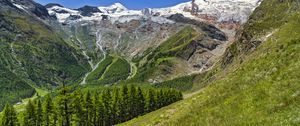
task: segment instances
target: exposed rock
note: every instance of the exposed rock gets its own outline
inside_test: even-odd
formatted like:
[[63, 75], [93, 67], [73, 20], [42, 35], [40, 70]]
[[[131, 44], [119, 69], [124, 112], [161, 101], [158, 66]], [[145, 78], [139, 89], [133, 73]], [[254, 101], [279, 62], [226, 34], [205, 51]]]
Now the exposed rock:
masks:
[[68, 20], [77, 20], [81, 18], [81, 16], [75, 15], [70, 15], [68, 18]]
[[153, 12], [152, 11], [150, 8], [146, 8], [142, 10], [143, 15], [147, 16], [151, 16]]
[[13, 3], [15, 5], [18, 7], [20, 7], [20, 9], [25, 9], [27, 11], [32, 13], [38, 17], [42, 19], [50, 19], [52, 18], [49, 14], [47, 9], [44, 6], [37, 3], [32, 0], [25, 0], [27, 1], [21, 0], [14, 0]]
[[50, 4], [46, 4], [45, 7], [48, 8], [55, 7], [53, 6], [64, 7], [62, 5], [55, 3], [48, 3]]
[[89, 17], [93, 15], [93, 13], [102, 13], [97, 7], [89, 6], [86, 5], [86, 6], [76, 9], [79, 10], [82, 16], [88, 16]]
[[168, 19], [173, 20], [180, 23], [190, 24], [198, 26], [200, 29], [209, 34], [207, 35], [211, 37], [213, 38], [221, 41], [225, 41], [227, 40], [227, 36], [220, 30], [214, 26], [206, 23], [200, 22], [196, 20], [184, 17], [182, 14], [176, 14], [169, 16]]

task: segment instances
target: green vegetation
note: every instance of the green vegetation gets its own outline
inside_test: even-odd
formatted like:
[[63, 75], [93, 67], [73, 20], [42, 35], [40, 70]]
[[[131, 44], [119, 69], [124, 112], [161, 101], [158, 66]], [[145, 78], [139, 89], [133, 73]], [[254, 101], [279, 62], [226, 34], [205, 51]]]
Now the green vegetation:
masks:
[[179, 32], [174, 35], [164, 42], [157, 48], [153, 50], [149, 49], [145, 53], [142, 57], [135, 57], [134, 61], [136, 62], [138, 66], [138, 70], [137, 75], [131, 80], [133, 81], [140, 82], [144, 82], [148, 80], [150, 78], [154, 76], [157, 76], [157, 73], [166, 74], [171, 74], [163, 71], [168, 68], [172, 68], [176, 60], [180, 57], [180, 58], [184, 58], [188, 57], [192, 53], [188, 46], [188, 45], [192, 43], [192, 41], [198, 38], [202, 37], [201, 34], [191, 27], [187, 26]]
[[70, 84], [76, 83], [89, 69], [88, 63], [87, 63], [82, 54], [70, 46], [53, 30], [47, 25], [35, 17], [25, 12], [22, 12], [10, 6], [1, 3], [0, 20], [1, 20], [0, 43], [0, 87], [0, 111], [3, 108], [5, 103], [16, 103], [25, 98], [32, 97], [35, 93], [34, 87], [45, 89], [50, 89], [58, 85], [64, 80]]
[[19, 122], [17, 118], [17, 114], [13, 106], [12, 106], [8, 104], [4, 107], [2, 118], [1, 116], [0, 125], [3, 126], [15, 126], [19, 125]]
[[100, 80], [102, 83], [111, 84], [117, 82], [121, 80], [126, 80], [130, 74], [130, 70], [131, 68], [130, 64], [124, 59], [118, 58], [107, 68], [109, 69], [105, 71], [105, 72]]
[[187, 91], [192, 89], [194, 83], [193, 81], [196, 75], [192, 75], [190, 76], [186, 76], [177, 78], [163, 82], [159, 83], [156, 84], [157, 87], [159, 87], [172, 88], [177, 89], [183, 91]]
[[102, 75], [110, 64], [113, 62], [113, 57], [109, 56], [107, 56], [99, 65], [95, 70], [95, 71], [92, 72], [86, 79], [88, 83], [93, 82], [91, 81], [96, 81], [100, 79]]
[[141, 87], [123, 85], [122, 87], [112, 87], [99, 91], [92, 91], [94, 92], [77, 90], [72, 92], [66, 87], [61, 88], [59, 95], [52, 98], [49, 95], [44, 98], [39, 98], [33, 101], [29, 100], [26, 106], [26, 110], [18, 114], [18, 119], [14, 108], [8, 104], [5, 108], [1, 120], [1, 126], [16, 126], [19, 124], [26, 126], [56, 125], [69, 126], [75, 126], [79, 125], [84, 126], [99, 125], [108, 126], [120, 123], [145, 114], [146, 113], [153, 111], [170, 104], [182, 99], [182, 94], [178, 91], [171, 89], [142, 88]]
[[31, 100], [35, 100], [37, 98], [46, 96], [46, 95], [50, 93], [48, 91], [37, 88], [35, 88], [35, 92], [36, 92], [32, 97], [21, 99], [18, 104], [15, 104], [14, 107], [18, 113], [19, 112], [24, 111], [26, 107], [26, 104]]
[[[254, 13], [251, 17], [250, 23], [245, 25], [250, 27], [241, 34], [251, 33], [258, 38], [263, 37], [273, 32], [267, 40], [263, 42], [250, 53], [245, 50], [248, 54], [243, 56], [244, 58], [243, 62], [238, 61], [237, 58], [222, 71], [216, 73], [216, 79], [207, 87], [197, 94], [192, 97], [154, 112], [138, 118], [121, 125], [139, 126], [144, 125], [169, 125], [176, 126], [205, 125], [299, 125], [300, 91], [299, 78], [300, 64], [299, 60], [300, 52], [300, 40], [299, 36], [300, 32], [299, 23], [300, 16], [299, 14], [300, 10], [298, 1], [289, 1], [265, 0], [259, 8]], [[286, 23], [274, 23], [282, 20]], [[242, 50], [240, 50], [236, 55], [241, 55]], [[245, 43], [245, 48], [247, 44], [251, 45], [253, 43]], [[237, 43], [232, 46], [237, 46]]]
[[[26, 97], [31, 97], [34, 93], [35, 95], [35, 90], [25, 82], [19, 78], [14, 74], [9, 71], [5, 68], [0, 65], [0, 73], [1, 77], [0, 82], [0, 110], [4, 107], [5, 103], [9, 102], [10, 103], [15, 103]], [[18, 92], [15, 92], [16, 91]]]
[[88, 84], [97, 85], [104, 85], [113, 84], [122, 80], [126, 80], [130, 74], [131, 68], [130, 64], [124, 59], [120, 57], [108, 55], [99, 65], [96, 69], [96, 70], [91, 73], [87, 78], [87, 82]]

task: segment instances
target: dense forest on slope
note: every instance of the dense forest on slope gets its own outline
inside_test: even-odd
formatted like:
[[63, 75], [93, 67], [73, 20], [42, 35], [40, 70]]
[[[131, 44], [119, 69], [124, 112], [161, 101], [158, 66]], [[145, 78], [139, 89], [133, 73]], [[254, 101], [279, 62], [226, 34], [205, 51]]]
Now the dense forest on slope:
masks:
[[122, 80], [126, 80], [130, 74], [131, 70], [131, 67], [129, 63], [123, 58], [116, 56], [112, 56], [108, 55], [98, 66], [87, 78], [87, 84], [92, 85], [96, 85], [100, 86], [107, 85], [111, 85], [118, 82]]
[[109, 126], [120, 123], [145, 114], [163, 107], [182, 99], [182, 95], [181, 92], [171, 89], [144, 88], [140, 87], [123, 85], [122, 87], [111, 87], [97, 91], [85, 91], [77, 90], [72, 92], [66, 87], [60, 90], [60, 94], [52, 98], [49, 94], [44, 98], [39, 98], [29, 102], [26, 106], [26, 110], [17, 114], [15, 110], [11, 105], [7, 104], [5, 108], [0, 122], [1, 126], [15, 126], [19, 125], [30, 126], [47, 126], [51, 125], [68, 126]]
[[299, 39], [300, 30], [298, 26], [300, 25], [300, 3], [296, 0], [278, 1], [280, 0], [264, 0], [258, 8], [254, 12], [244, 27], [238, 34], [238, 39], [227, 51], [224, 59], [214, 71], [219, 71], [213, 76], [214, 81], [210, 80], [210, 84], [192, 97], [146, 115], [120, 125], [138, 126], [143, 125], [166, 125], [179, 126], [202, 125], [299, 125], [299, 102], [300, 104], [299, 93], [300, 61], [298, 57], [300, 56], [300, 37]]
[[[1, 111], [6, 102], [15, 103], [20, 100], [31, 96], [35, 93], [35, 88], [39, 88], [50, 89], [59, 85], [63, 81], [70, 83], [75, 83], [90, 69], [87, 62], [82, 55], [78, 51], [71, 47], [57, 34], [54, 31], [46, 22], [47, 15], [39, 15], [40, 17], [15, 7], [10, 0], [0, 0], [1, 7], [0, 10], [0, 53], [0, 66], [1, 70], [0, 83], [0, 109]], [[34, 14], [40, 14], [42, 9], [40, 8], [35, 10]], [[34, 4], [34, 1], [29, 1], [25, 4]]]

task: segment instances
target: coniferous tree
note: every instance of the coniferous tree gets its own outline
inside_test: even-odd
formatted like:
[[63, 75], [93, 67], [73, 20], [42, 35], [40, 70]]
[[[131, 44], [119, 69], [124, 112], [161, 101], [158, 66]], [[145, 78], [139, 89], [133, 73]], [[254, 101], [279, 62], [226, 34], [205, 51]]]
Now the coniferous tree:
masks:
[[121, 100], [120, 115], [120, 120], [123, 122], [128, 120], [129, 118], [129, 108], [128, 110], [129, 106], [129, 98], [128, 89], [127, 85], [123, 85], [121, 91], [121, 98], [122, 96]]
[[183, 96], [181, 91], [180, 93], [178, 90], [178, 97], [177, 101], [182, 100], [183, 100]]
[[143, 115], [145, 111], [145, 105], [146, 101], [145, 103], [145, 98], [143, 94], [142, 90], [139, 86], [137, 92], [137, 99], [138, 103], [137, 106], [138, 104], [137, 110], [139, 115]]
[[105, 126], [109, 126], [112, 125], [111, 122], [112, 124], [111, 119], [111, 95], [110, 90], [105, 90], [102, 94], [102, 99], [104, 110], [104, 124]]
[[93, 110], [94, 112], [93, 108], [93, 104], [92, 99], [90, 92], [87, 92], [85, 99], [85, 110], [86, 124], [84, 125], [89, 126], [93, 123]]
[[56, 109], [53, 111], [53, 115], [52, 122], [53, 124], [50, 126], [57, 126], [58, 124], [58, 119], [59, 121], [58, 116], [59, 118], [57, 108], [53, 107]]
[[121, 104], [120, 97], [119, 88], [117, 88], [115, 87], [113, 91], [113, 98], [112, 109], [112, 113], [111, 111], [113, 120], [112, 124], [116, 124], [120, 123], [120, 108]]
[[54, 113], [54, 106], [51, 98], [50, 95], [46, 95], [48, 96], [45, 96], [45, 98], [43, 106], [43, 112], [44, 124], [42, 125], [46, 126], [49, 126], [53, 124], [54, 118], [53, 119]]
[[85, 114], [82, 104], [83, 106], [84, 102], [83, 94], [79, 91], [80, 92], [75, 92], [73, 95], [73, 100], [71, 104], [71, 106], [73, 109], [72, 114], [73, 112], [73, 120], [72, 124], [78, 126], [84, 126], [85, 124], [85, 117], [83, 115]]
[[165, 96], [166, 94], [167, 100], [166, 101], [166, 105], [168, 105], [172, 103], [171, 93], [170, 90], [167, 90]]
[[101, 95], [101, 99], [97, 100], [97, 107], [96, 105], [97, 116], [96, 121], [97, 119], [96, 126], [103, 126], [104, 124], [105, 113], [105, 109], [102, 100], [103, 102], [102, 97]]
[[0, 125], [3, 126], [18, 126], [18, 121], [16, 113], [14, 107], [8, 104], [6, 104], [4, 108], [3, 113], [1, 120], [2, 121]]
[[[54, 105], [50, 96], [46, 96], [42, 104], [39, 98], [35, 105], [30, 100], [26, 106], [26, 110], [24, 113], [24, 126], [72, 126], [108, 126], [120, 123], [128, 120], [143, 114], [146, 112], [150, 112], [162, 107], [170, 104], [182, 99], [182, 93], [176, 90], [172, 89], [160, 89], [160, 90], [153, 88], [148, 89], [144, 89], [131, 85], [129, 90], [127, 85], [123, 85], [120, 91], [120, 88], [109, 88], [101, 92], [101, 97], [96, 93], [92, 95], [90, 92], [85, 93], [85, 95], [79, 91], [76, 91], [70, 94], [65, 86], [61, 91], [59, 96], [55, 97], [55, 105]], [[7, 105], [4, 110], [1, 125], [6, 126], [13, 126], [18, 125], [17, 121], [16, 114], [13, 108]]]
[[7, 103], [4, 108], [3, 113], [1, 120], [2, 122], [1, 121], [1, 126], [6, 126], [11, 125], [9, 124], [13, 121], [10, 120], [10, 113], [11, 115], [10, 110], [10, 104]]
[[19, 122], [17, 116], [17, 111], [16, 113], [15, 109], [11, 104], [10, 109], [10, 119], [11, 117], [10, 121], [11, 119], [11, 124], [8, 126], [18, 126], [19, 124]]
[[57, 106], [60, 112], [59, 111], [60, 116], [59, 121], [60, 119], [60, 125], [65, 126], [70, 126], [71, 124], [70, 114], [71, 114], [70, 106], [70, 102], [71, 98], [70, 98], [67, 87], [63, 84], [63, 86], [60, 92], [60, 95], [58, 97], [58, 104]]
[[157, 101], [157, 106], [156, 104], [157, 108], [160, 108], [164, 106], [163, 101], [163, 96], [164, 98], [163, 94], [163, 90], [161, 89], [155, 93], [158, 93], [156, 94], [157, 98], [156, 97]]
[[32, 100], [29, 100], [26, 106], [26, 109], [24, 117], [24, 125], [27, 126], [34, 126], [36, 125], [36, 121], [35, 108], [34, 104], [30, 101]]
[[156, 109], [155, 92], [151, 89], [149, 89], [147, 96], [147, 103], [146, 108], [148, 113], [149, 112], [154, 111]]
[[130, 87], [130, 91], [129, 95], [130, 93], [129, 100], [129, 109], [130, 119], [131, 119], [137, 116], [138, 114], [137, 109], [138, 105], [137, 98], [136, 88], [132, 85]]
[[96, 92], [95, 95], [93, 97], [93, 101], [94, 111], [92, 112], [93, 116], [93, 125], [95, 126], [99, 126], [99, 119], [100, 115], [98, 106], [100, 103], [98, 96], [98, 95]]
[[38, 99], [37, 101], [37, 105], [36, 109], [37, 107], [36, 114], [36, 126], [41, 126], [43, 123], [43, 118], [42, 105], [40, 99]]

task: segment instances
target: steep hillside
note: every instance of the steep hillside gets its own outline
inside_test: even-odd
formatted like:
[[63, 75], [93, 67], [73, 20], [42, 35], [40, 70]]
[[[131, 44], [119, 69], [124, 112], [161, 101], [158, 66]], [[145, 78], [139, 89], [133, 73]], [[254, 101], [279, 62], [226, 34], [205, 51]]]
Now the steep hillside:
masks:
[[300, 14], [299, 1], [293, 0], [286, 1], [272, 0], [264, 0], [252, 15], [249, 21], [237, 35], [238, 39], [227, 51], [224, 59], [216, 69], [218, 71], [210, 85], [205, 88], [195, 95], [177, 103], [123, 124], [121, 125], [173, 125], [183, 126], [198, 125], [299, 125], [300, 82], [299, 81], [300, 61], [298, 57], [300, 56], [300, 40], [299, 36], [300, 32]]
[[139, 57], [135, 57], [134, 62], [136, 62], [138, 69], [137, 75], [134, 77], [136, 81], [137, 80], [144, 82], [149, 82], [154, 83], [161, 82], [165, 80], [169, 80], [177, 77], [186, 75], [190, 74], [194, 72], [201, 72], [210, 67], [213, 66], [215, 61], [213, 59], [217, 57], [217, 54], [213, 54], [213, 50], [216, 50], [218, 46], [226, 43], [226, 36], [220, 31], [212, 26], [207, 29], [201, 28], [207, 26], [205, 23], [200, 26], [194, 26], [196, 27], [188, 26], [184, 28], [184, 29], [172, 36], [166, 41], [154, 49], [148, 49], [143, 56]]
[[87, 76], [86, 81], [87, 84], [98, 85], [98, 86], [105, 85], [111, 85], [118, 82], [122, 80], [126, 80], [130, 74], [131, 70], [130, 65], [126, 60], [120, 57], [114, 56], [110, 56], [110, 55], [106, 57], [92, 73]]
[[[90, 69], [86, 60], [80, 52], [71, 47], [57, 34], [52, 29], [47, 22], [52, 20], [48, 13], [44, 7], [32, 1], [25, 2], [20, 1], [1, 0], [0, 5], [1, 5], [0, 12], [0, 26], [1, 24], [0, 33], [0, 53], [1, 51], [0, 60], [1, 73], [0, 80], [0, 87], [1, 91], [0, 96], [0, 110], [6, 102], [15, 102], [19, 101], [23, 98], [30, 97], [35, 93], [34, 88], [38, 88], [51, 89], [60, 85], [64, 81], [67, 83], [74, 83], [77, 81]], [[27, 7], [26, 9], [22, 8], [22, 5]]]

